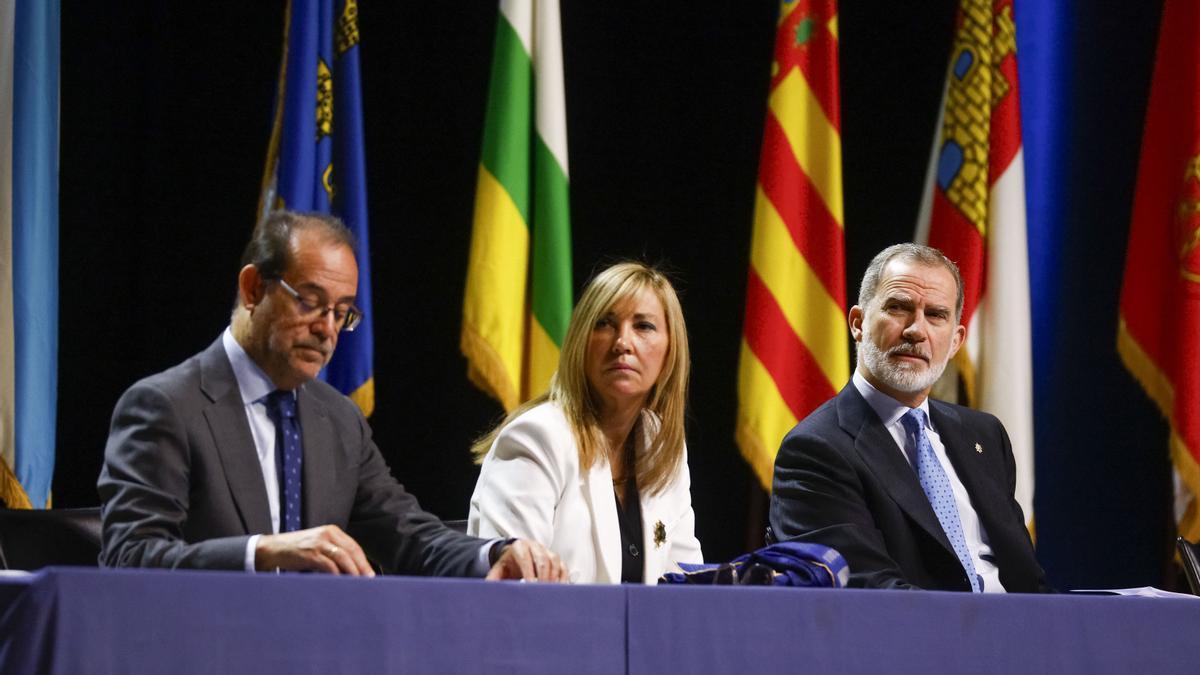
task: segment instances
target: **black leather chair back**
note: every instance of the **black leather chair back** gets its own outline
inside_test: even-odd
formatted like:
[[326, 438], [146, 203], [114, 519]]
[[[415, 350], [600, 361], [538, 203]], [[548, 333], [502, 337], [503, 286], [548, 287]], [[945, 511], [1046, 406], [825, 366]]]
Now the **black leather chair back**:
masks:
[[101, 537], [100, 508], [31, 510], [0, 508], [0, 569], [34, 570], [53, 565], [97, 566]]

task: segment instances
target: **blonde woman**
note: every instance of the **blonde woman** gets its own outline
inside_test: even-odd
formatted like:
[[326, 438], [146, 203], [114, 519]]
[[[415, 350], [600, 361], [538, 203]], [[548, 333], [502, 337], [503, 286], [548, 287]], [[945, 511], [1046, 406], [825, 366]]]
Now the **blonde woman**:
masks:
[[689, 373], [688, 339], [679, 301], [671, 284], [660, 272], [640, 263], [619, 263], [599, 273], [587, 286], [574, 311], [548, 393], [518, 408], [472, 448], [483, 467], [469, 508], [468, 533], [483, 537], [532, 538], [559, 554], [573, 583], [655, 583], [663, 572], [677, 570], [676, 562], [702, 562], [700, 543], [695, 537], [684, 433], [685, 400]]

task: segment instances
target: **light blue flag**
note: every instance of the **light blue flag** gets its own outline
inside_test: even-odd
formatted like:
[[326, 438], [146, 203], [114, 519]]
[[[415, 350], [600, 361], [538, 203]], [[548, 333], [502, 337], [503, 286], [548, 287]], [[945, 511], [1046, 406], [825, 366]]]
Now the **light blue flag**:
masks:
[[283, 208], [301, 212], [331, 213], [341, 218], [357, 239], [356, 256], [360, 270], [356, 304], [365, 315], [355, 332], [341, 333], [333, 359], [321, 376], [355, 401], [367, 416], [374, 410], [372, 303], [366, 189], [366, 177], [359, 63], [357, 3], [352, 0], [290, 0], [284, 63], [281, 71], [274, 128], [262, 200], [263, 209]]
[[5, 368], [5, 386], [13, 389], [2, 394], [11, 400], [10, 419], [3, 420], [4, 464], [0, 478], [0, 496], [10, 506], [45, 508], [49, 506], [55, 454], [58, 329], [58, 232], [59, 0], [19, 0], [0, 4], [3, 20], [3, 50], [11, 49], [11, 58], [0, 59], [6, 69], [0, 78], [5, 84], [2, 105], [12, 107], [0, 116], [12, 126], [3, 130], [10, 167], [11, 211], [0, 218], [7, 230], [3, 266], [11, 270], [10, 303], [0, 310], [11, 313], [4, 324], [13, 349], [0, 357], [11, 361]]

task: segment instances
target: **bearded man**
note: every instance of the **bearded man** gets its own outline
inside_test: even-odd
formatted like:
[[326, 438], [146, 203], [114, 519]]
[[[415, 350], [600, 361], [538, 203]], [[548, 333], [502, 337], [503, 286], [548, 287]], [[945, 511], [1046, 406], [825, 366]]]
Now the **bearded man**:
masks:
[[1034, 553], [1021, 508], [1014, 499], [1015, 463], [1009, 439], [1000, 421], [990, 414], [928, 398], [932, 386], [962, 344], [967, 330], [961, 323], [963, 287], [958, 267], [935, 248], [903, 243], [883, 250], [872, 260], [861, 282], [858, 303], [848, 311], [849, 328], [857, 347], [857, 367], [850, 383], [796, 426], [784, 439], [776, 459], [769, 514], [773, 538], [815, 542], [835, 548], [848, 560], [852, 587], [909, 589], [914, 588], [984, 592], [1044, 592], [1050, 590]]

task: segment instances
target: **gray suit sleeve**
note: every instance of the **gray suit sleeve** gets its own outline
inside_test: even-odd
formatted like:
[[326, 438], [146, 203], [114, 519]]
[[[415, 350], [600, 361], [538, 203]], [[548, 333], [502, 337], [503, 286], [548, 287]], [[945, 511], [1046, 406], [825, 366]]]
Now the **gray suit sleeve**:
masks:
[[395, 479], [371, 437], [370, 427], [355, 408], [353, 432], [359, 440], [358, 483], [348, 533], [360, 543], [369, 557], [381, 565], [385, 572], [416, 575], [453, 576], [479, 576], [487, 571], [480, 563], [480, 549], [490, 541], [469, 536], [446, 527], [438, 517], [422, 509], [416, 498]]
[[122, 396], [115, 409], [105, 450], [105, 459], [97, 487], [102, 502], [103, 536], [100, 563], [110, 567], [152, 567], [244, 570], [244, 555], [248, 536], [233, 536], [188, 543], [185, 538], [189, 507], [192, 461], [184, 422], [168, 396], [151, 384], [143, 382], [135, 385]]

